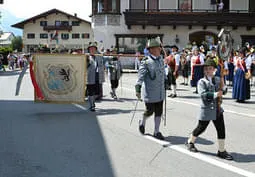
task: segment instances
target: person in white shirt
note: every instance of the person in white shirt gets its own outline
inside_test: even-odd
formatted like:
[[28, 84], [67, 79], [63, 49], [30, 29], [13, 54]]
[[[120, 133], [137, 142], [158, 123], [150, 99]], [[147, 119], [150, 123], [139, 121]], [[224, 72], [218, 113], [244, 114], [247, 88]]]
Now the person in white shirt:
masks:
[[221, 1], [218, 5], [218, 9], [219, 11], [223, 11], [224, 7], [224, 4], [222, 0]]
[[180, 63], [180, 54], [178, 52], [178, 47], [175, 45], [173, 45], [172, 48], [172, 54], [167, 57], [166, 60], [167, 58], [167, 63], [169, 66], [169, 71], [168, 75], [169, 74], [171, 78], [171, 85], [173, 85], [173, 93], [168, 96], [169, 97], [173, 98], [177, 97], [177, 92], [176, 94], [177, 87], [176, 80], [178, 77], [178, 71]]

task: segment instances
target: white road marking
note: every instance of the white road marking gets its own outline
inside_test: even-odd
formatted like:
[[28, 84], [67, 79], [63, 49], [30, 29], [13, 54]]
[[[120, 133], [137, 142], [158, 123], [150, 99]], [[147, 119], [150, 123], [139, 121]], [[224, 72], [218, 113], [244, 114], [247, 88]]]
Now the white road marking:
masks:
[[157, 143], [163, 146], [164, 147], [168, 147], [174, 150], [184, 154], [188, 155], [192, 157], [210, 164], [224, 169], [237, 174], [247, 177], [255, 177], [255, 173], [239, 168], [220, 161], [214, 159], [200, 153], [194, 153], [187, 150], [179, 146], [175, 145], [171, 145], [169, 142], [158, 140], [150, 136], [145, 136], [147, 135], [143, 136], [147, 139]]
[[[255, 118], [255, 115], [247, 114], [234, 111], [230, 110], [224, 110], [225, 112], [235, 114], [242, 116], [248, 117]], [[174, 102], [188, 104], [193, 106], [200, 107], [200, 105], [196, 103], [193, 103], [185, 101], [173, 99], [170, 100]], [[130, 89], [125, 87], [123, 87], [124, 89], [130, 91], [134, 92], [134, 89]]]
[[[193, 153], [179, 146], [175, 145], [171, 145], [171, 143], [166, 141], [158, 140], [154, 138], [151, 136], [144, 136], [145, 138], [149, 140], [157, 143], [161, 145], [166, 148], [168, 147], [174, 150], [184, 154], [188, 155], [192, 157], [210, 164], [237, 174], [247, 177], [255, 177], [255, 173], [245, 170], [242, 169], [228, 164], [214, 159], [200, 153]], [[84, 107], [78, 104], [72, 104], [75, 106], [83, 110], [87, 111], [88, 110]], [[174, 101], [176, 101], [175, 99]]]
[[87, 111], [88, 109], [78, 104], [73, 103], [74, 106], [83, 110]]

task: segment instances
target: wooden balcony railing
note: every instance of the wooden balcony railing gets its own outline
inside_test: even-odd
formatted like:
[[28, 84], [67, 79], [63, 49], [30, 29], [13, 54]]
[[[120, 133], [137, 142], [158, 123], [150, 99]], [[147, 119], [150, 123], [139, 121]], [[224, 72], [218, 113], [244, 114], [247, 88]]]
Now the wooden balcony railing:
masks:
[[194, 9], [190, 10], [172, 9], [147, 10], [145, 9], [129, 9], [124, 12], [125, 18], [125, 22], [128, 27], [130, 27], [133, 25], [140, 25], [144, 26], [151, 25], [157, 26], [166, 25], [170, 25], [177, 26], [175, 25], [202, 26], [234, 26], [232, 27], [245, 26], [250, 28], [255, 26], [255, 12], [251, 12], [240, 10], [222, 11], [218, 11], [198, 9], [198, 10]]
[[49, 26], [45, 26], [44, 25], [43, 30], [47, 30], [45, 31], [50, 30], [66, 30], [71, 31], [72, 30], [72, 26], [68, 25], [62, 25], [58, 26], [54, 25], [47, 25]]

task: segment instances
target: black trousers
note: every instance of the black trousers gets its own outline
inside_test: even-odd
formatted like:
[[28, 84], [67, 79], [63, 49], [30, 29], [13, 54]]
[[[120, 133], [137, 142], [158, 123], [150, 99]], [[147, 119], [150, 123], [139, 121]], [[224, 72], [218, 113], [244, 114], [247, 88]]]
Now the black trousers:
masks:
[[93, 96], [97, 93], [95, 91], [96, 89], [96, 85], [94, 84], [88, 84], [87, 87], [86, 92], [86, 96]]
[[151, 116], [154, 112], [155, 114], [155, 116], [158, 117], [162, 115], [163, 109], [163, 101], [159, 101], [161, 102], [151, 103], [145, 103], [146, 109], [145, 113], [144, 111], [144, 116], [147, 117]]
[[[216, 120], [213, 120], [214, 125], [217, 131], [217, 135], [218, 139], [225, 139], [225, 127], [223, 113], [221, 113], [217, 116]], [[202, 121], [200, 119], [197, 126], [192, 133], [193, 136], [197, 137], [205, 131], [210, 122], [211, 121]]]
[[175, 72], [170, 70], [168, 73], [168, 77], [167, 75], [168, 79], [168, 80], [170, 87], [172, 85], [176, 85], [176, 75], [175, 77], [173, 73]]
[[111, 80], [111, 87], [112, 89], [117, 88], [118, 88], [119, 82], [119, 80], [115, 79], [117, 80]]

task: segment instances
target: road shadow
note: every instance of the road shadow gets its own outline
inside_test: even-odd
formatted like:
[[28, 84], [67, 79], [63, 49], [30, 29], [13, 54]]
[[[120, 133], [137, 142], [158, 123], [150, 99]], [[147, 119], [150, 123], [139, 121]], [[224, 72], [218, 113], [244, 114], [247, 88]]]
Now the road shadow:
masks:
[[244, 104], [255, 104], [255, 101], [245, 101], [247, 102], [243, 103]]
[[235, 100], [231, 97], [224, 97], [223, 95], [223, 100]]
[[[95, 113], [97, 115], [106, 115], [121, 114], [128, 114], [133, 112], [133, 110], [125, 110], [117, 109], [111, 108], [113, 109], [109, 108], [106, 109], [98, 108]], [[141, 110], [135, 110], [138, 111], [143, 111]]]
[[110, 146], [106, 146], [106, 141], [103, 136], [102, 131], [99, 125], [97, 114], [81, 110], [72, 105], [51, 104], [41, 103], [35, 103], [32, 101], [10, 101], [0, 100], [1, 115], [0, 120], [0, 129], [2, 133], [0, 135], [0, 176], [44, 176], [51, 177], [62, 176], [75, 177], [80, 176], [97, 177], [101, 176], [110, 177], [115, 177], [109, 153]]
[[189, 89], [177, 88], [177, 91], [189, 91]]
[[[167, 141], [174, 145], [182, 145], [186, 143], [188, 138], [189, 137], [173, 136], [167, 136], [169, 137], [165, 137], [165, 141]], [[209, 145], [211, 145], [215, 143], [211, 141], [200, 137], [199, 136], [196, 140], [196, 144]]]
[[[116, 99], [110, 98], [103, 98], [102, 101], [103, 101], [106, 102], [104, 101], [111, 102], [124, 102], [137, 101], [137, 99], [135, 98], [126, 98], [118, 97], [118, 99], [114, 100]], [[95, 101], [98, 102], [100, 101]]]
[[176, 97], [180, 98], [189, 99], [200, 99], [200, 97], [199, 96], [191, 95], [181, 96], [183, 95], [179, 95]]
[[255, 154], [245, 154], [233, 152], [230, 154], [234, 157], [234, 161], [240, 163], [255, 162]]
[[[233, 152], [229, 152], [233, 157], [233, 161], [237, 162], [238, 163], [250, 163], [255, 162], [255, 154], [245, 154]], [[200, 151], [199, 149], [199, 153], [203, 153], [201, 154], [212, 156], [217, 157], [217, 153], [216, 155], [217, 152], [213, 153], [212, 152]]]

